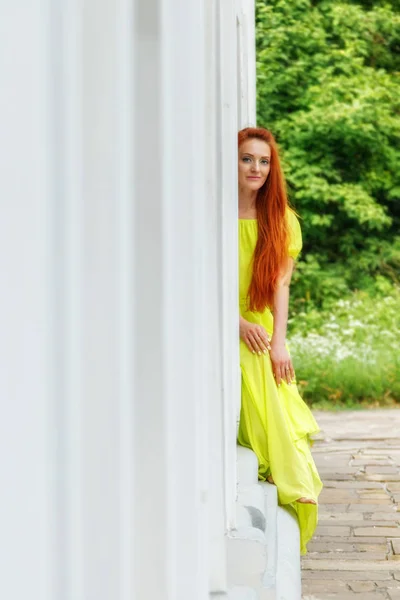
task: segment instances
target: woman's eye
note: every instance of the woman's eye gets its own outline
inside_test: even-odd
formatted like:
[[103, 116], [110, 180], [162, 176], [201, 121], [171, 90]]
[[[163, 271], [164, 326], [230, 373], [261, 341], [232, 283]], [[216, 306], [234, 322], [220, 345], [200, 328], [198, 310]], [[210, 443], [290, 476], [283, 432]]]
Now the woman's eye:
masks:
[[248, 157], [243, 157], [243, 161], [246, 162], [252, 160]]
[[266, 165], [268, 165], [268, 163], [269, 165], [268, 160], [262, 160], [261, 162]]

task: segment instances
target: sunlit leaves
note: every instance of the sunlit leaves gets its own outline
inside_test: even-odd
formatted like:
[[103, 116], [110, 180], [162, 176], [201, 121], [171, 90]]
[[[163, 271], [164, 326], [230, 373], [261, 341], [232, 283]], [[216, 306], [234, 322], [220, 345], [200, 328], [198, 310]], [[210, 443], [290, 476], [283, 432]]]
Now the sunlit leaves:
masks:
[[299, 262], [297, 274], [302, 274], [293, 290], [298, 302], [322, 305], [352, 289], [363, 288], [374, 289], [379, 276], [394, 282], [399, 282], [400, 260], [397, 241], [400, 228], [400, 26], [399, 2], [349, 2], [297, 0], [258, 0], [257, 5], [257, 80], [258, 123], [273, 130], [281, 149], [290, 199], [301, 215], [304, 238], [303, 261]]

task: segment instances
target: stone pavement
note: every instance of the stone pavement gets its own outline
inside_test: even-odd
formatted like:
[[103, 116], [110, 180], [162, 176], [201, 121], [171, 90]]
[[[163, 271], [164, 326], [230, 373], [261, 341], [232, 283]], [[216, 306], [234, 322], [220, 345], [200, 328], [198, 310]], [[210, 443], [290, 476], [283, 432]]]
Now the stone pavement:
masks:
[[400, 600], [400, 408], [341, 412], [314, 412], [322, 431], [313, 447], [313, 455], [325, 486], [320, 497], [319, 524], [315, 537], [308, 547], [309, 551], [302, 561], [303, 600]]

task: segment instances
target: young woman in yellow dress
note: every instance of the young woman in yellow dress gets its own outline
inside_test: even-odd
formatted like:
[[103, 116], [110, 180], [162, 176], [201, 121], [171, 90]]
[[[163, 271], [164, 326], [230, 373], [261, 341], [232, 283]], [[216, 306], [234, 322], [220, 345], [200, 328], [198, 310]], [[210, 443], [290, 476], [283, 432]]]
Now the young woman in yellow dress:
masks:
[[262, 128], [246, 128], [239, 132], [239, 165], [238, 172], [239, 194], [239, 269], [240, 349], [242, 381], [241, 412], [238, 443], [255, 451], [259, 462], [259, 479], [276, 484], [280, 505], [291, 505], [297, 513], [300, 530], [301, 554], [306, 553], [306, 545], [317, 527], [318, 511], [317, 501], [322, 485], [310, 451], [311, 435], [319, 430], [313, 415], [299, 394], [296, 383], [295, 373], [286, 341], [290, 282], [295, 261], [302, 247], [302, 237], [298, 219], [288, 204], [285, 184], [280, 165], [276, 143], [271, 132]]

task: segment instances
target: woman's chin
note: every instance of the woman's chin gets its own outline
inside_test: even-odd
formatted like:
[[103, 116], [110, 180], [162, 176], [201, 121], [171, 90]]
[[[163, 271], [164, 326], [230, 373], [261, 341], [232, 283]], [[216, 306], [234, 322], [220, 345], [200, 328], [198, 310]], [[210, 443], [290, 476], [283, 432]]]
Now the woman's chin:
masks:
[[246, 182], [246, 189], [253, 191], [259, 190], [262, 186], [264, 184], [257, 181], [253, 181], [255, 182]]

